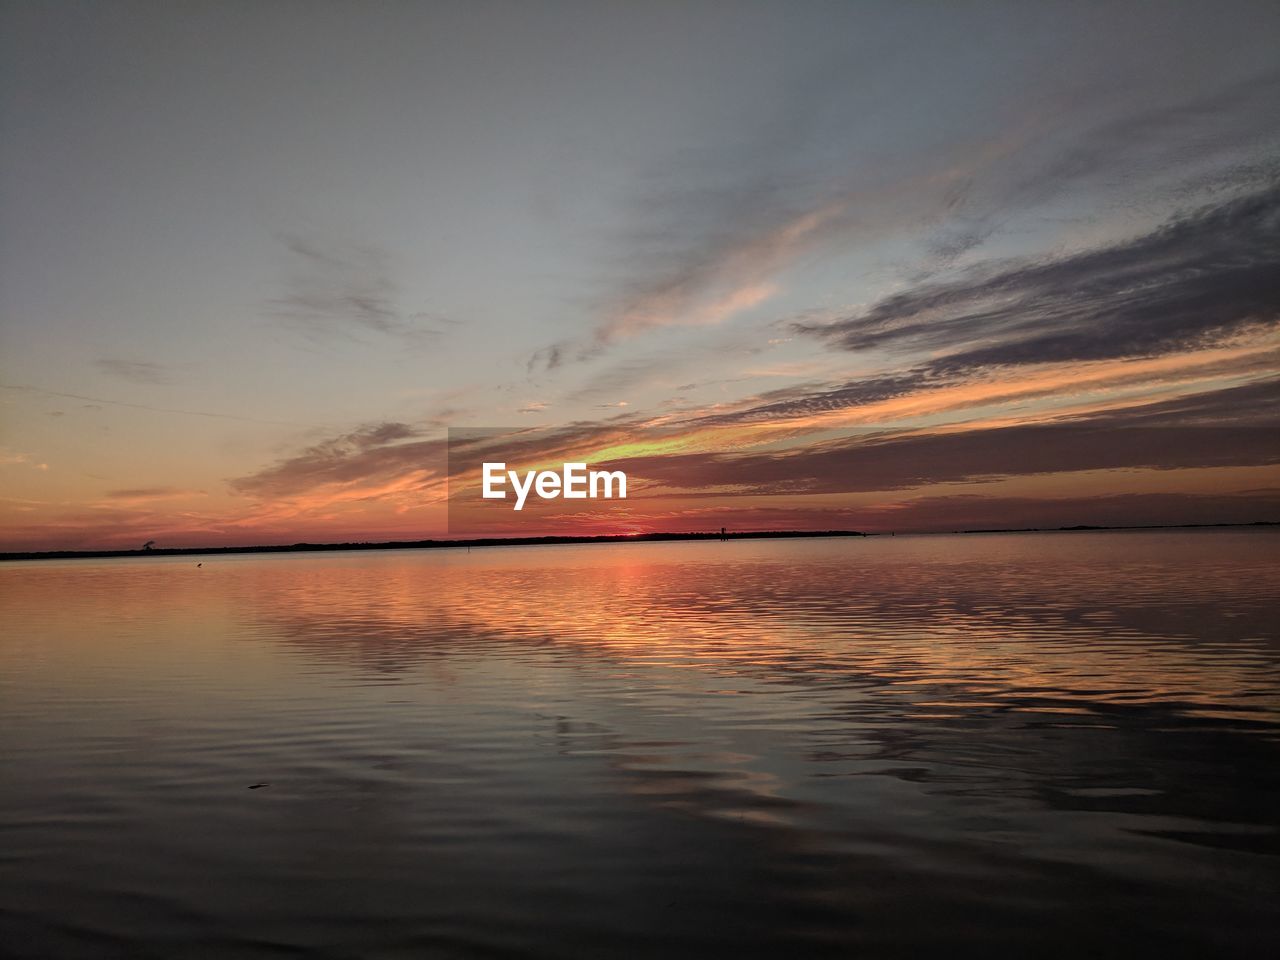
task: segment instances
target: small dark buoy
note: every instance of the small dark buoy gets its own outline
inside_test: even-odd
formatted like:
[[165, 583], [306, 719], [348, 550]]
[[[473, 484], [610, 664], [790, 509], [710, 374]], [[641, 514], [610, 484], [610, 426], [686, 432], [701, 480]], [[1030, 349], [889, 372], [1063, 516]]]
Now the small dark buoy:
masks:
[[197, 568], [202, 567], [202, 563], [197, 563]]

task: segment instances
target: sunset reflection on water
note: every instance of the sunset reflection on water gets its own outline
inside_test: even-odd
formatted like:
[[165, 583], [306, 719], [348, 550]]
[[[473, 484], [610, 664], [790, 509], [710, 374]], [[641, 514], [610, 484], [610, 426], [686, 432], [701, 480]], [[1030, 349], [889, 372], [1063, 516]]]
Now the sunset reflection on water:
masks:
[[8, 851], [0, 861], [0, 934], [38, 954], [100, 956], [201, 947], [249, 957], [295, 947], [326, 955], [505, 951], [542, 955], [774, 953], [803, 944], [809, 952], [1043, 945], [1047, 930], [1064, 953], [1098, 947], [1117, 923], [1167, 951], [1242, 950], [1277, 933], [1277, 733], [1280, 729], [1279, 540], [1259, 530], [603, 545], [295, 555], [10, 564], [1, 568], [0, 745], [7, 776], [0, 805]]

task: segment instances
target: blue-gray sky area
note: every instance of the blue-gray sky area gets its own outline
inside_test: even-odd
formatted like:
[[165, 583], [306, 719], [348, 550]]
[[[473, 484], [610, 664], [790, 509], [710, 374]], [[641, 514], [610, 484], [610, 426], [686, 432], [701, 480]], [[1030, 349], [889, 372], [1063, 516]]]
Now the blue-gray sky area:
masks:
[[596, 529], [790, 528], [925, 529], [1108, 522], [1173, 523], [1280, 519], [1280, 5], [1273, 2], [1054, 3], [798, 2], [54, 2], [0, 4], [0, 549], [413, 538], [445, 531], [446, 427], [539, 427], [539, 456], [627, 464], [637, 494]]

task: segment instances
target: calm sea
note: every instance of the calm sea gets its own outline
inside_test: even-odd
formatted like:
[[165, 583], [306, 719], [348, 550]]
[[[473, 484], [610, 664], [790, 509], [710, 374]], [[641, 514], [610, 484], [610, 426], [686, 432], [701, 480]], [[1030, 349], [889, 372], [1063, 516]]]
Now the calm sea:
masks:
[[0, 564], [0, 955], [35, 958], [373, 957], [1066, 956], [1221, 956], [1262, 952], [1280, 939], [1280, 530], [1241, 530], [604, 545]]

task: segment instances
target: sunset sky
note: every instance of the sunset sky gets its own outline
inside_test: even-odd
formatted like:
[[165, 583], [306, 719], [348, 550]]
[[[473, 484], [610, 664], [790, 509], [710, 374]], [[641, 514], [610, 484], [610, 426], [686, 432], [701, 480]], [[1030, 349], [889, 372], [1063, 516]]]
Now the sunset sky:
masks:
[[977, 527], [1280, 520], [1280, 3], [988, 3], [224, 2], [7, 3], [0, 10], [0, 550], [412, 539], [475, 532], [447, 522], [446, 430], [502, 427], [528, 464], [611, 463], [633, 479], [627, 504], [560, 519], [537, 510], [482, 528], [488, 534], [744, 529], [948, 530]]

